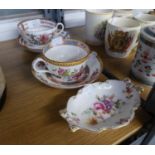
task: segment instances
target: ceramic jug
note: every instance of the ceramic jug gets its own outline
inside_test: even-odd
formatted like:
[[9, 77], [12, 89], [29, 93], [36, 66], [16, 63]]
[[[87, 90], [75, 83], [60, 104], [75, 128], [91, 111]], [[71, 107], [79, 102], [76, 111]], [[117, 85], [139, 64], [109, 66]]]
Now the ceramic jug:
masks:
[[142, 81], [146, 84], [153, 85], [155, 81], [155, 25], [153, 26], [146, 27], [141, 30], [140, 39], [140, 40], [135, 57], [134, 61], [132, 62], [131, 71], [132, 75], [136, 78]]

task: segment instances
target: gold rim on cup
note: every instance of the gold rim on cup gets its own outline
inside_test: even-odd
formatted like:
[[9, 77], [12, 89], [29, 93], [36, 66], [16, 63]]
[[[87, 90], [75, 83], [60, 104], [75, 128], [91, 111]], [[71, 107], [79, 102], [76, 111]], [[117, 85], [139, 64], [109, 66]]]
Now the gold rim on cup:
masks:
[[[69, 39], [64, 40], [67, 41], [73, 41], [78, 42], [82, 44], [86, 47], [85, 49], [79, 46], [77, 46], [83, 49], [87, 52], [87, 55], [77, 60], [66, 62], [61, 62], [53, 60], [50, 59], [45, 56], [45, 53], [47, 52], [44, 47], [41, 57], [43, 59], [47, 62], [48, 62], [54, 65], [61, 66], [71, 66], [78, 65], [86, 61], [92, 52], [90, 52], [90, 50], [88, 46], [89, 45], [87, 45], [83, 42], [77, 40]], [[62, 45], [57, 45], [60, 46], [65, 44], [60, 44]], [[71, 45], [73, 44], [69, 44], [67, 45]], [[48, 47], [50, 47], [49, 44]], [[77, 45], [72, 45], [75, 46]]]

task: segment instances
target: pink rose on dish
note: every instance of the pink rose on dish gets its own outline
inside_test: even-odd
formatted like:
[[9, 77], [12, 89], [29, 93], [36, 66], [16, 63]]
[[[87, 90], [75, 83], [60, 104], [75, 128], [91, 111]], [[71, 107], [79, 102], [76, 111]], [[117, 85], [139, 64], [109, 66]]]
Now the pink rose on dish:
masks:
[[109, 113], [112, 108], [112, 102], [108, 100], [104, 100], [103, 102], [97, 102], [94, 104], [94, 108], [96, 111], [101, 110], [105, 112]]
[[100, 110], [105, 111], [106, 108], [104, 104], [100, 102], [96, 102], [95, 104], [94, 102], [94, 109], [96, 110]]

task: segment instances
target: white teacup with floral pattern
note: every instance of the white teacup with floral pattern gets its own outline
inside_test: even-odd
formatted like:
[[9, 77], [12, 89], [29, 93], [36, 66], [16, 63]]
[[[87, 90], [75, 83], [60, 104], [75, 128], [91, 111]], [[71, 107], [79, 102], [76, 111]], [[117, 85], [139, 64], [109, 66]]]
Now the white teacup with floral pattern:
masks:
[[[52, 74], [54, 79], [58, 82], [62, 82], [71, 83], [80, 81], [80, 79], [84, 76], [85, 72], [86, 63], [91, 55], [92, 55], [88, 46], [82, 42], [74, 40], [65, 40], [63, 44], [52, 47], [50, 47], [50, 45], [44, 49], [44, 50], [41, 57], [37, 58], [36, 59], [32, 64], [35, 71], [43, 73], [43, 72]], [[44, 63], [47, 68], [45, 69], [40, 69], [39, 65], [41, 65]]]
[[44, 45], [49, 43], [54, 36], [59, 36], [64, 30], [64, 25], [61, 23], [56, 23], [53, 21], [52, 21], [45, 19], [28, 19], [30, 20], [25, 20], [21, 22], [17, 25], [18, 29], [18, 30], [20, 34], [24, 40], [25, 41], [30, 44], [37, 45]]

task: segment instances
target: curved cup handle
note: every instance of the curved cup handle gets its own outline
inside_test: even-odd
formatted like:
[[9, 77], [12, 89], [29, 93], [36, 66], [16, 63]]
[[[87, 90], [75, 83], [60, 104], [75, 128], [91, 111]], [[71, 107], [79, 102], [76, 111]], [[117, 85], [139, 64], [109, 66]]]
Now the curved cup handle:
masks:
[[[57, 35], [61, 34], [64, 30], [64, 25], [61, 23], [57, 23], [56, 28], [58, 31], [56, 34]], [[61, 29], [57, 28], [60, 26], [61, 26]]]
[[89, 54], [89, 58], [88, 59], [96, 58], [97, 56], [97, 52], [93, 51]]
[[138, 93], [141, 94], [144, 90], [144, 88], [136, 85], [133, 83], [132, 83], [131, 79], [127, 78], [123, 79], [123, 80], [127, 85], [131, 85], [129, 86], [135, 88]]
[[33, 61], [32, 65], [32, 69], [33, 68], [35, 72], [44, 73], [50, 73], [47, 69], [43, 69], [43, 66], [46, 66], [46, 62], [41, 58], [37, 58]]

